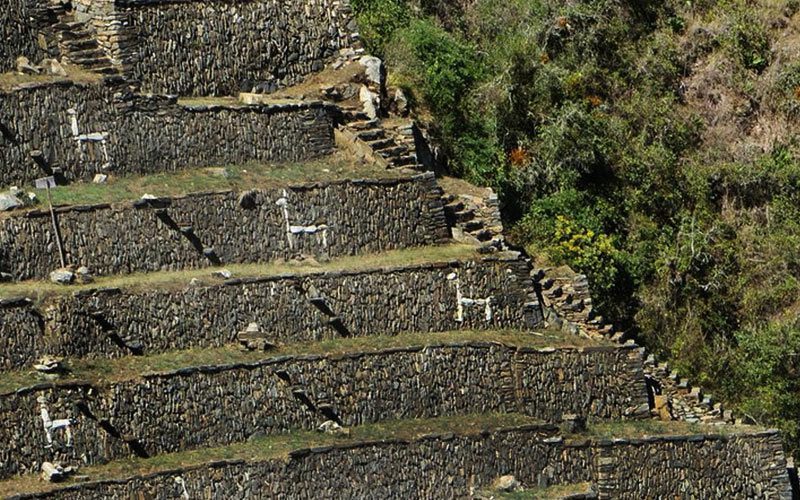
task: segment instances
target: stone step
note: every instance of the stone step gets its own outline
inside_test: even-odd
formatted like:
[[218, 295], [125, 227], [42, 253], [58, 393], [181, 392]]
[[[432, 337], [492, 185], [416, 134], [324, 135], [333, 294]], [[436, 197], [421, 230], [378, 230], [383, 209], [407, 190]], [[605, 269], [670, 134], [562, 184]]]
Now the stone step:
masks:
[[397, 157], [392, 160], [392, 165], [396, 167], [400, 167], [414, 165], [418, 165], [416, 154], [408, 155]]
[[382, 149], [375, 151], [384, 158], [390, 158], [402, 156], [408, 153], [408, 149], [404, 146], [399, 146], [395, 145], [395, 146]]
[[[85, 40], [92, 39], [93, 35], [92, 31], [85, 27], [78, 29], [63, 29], [58, 32], [58, 36], [63, 40]], [[59, 29], [57, 25], [56, 27], [57, 31]]]
[[394, 140], [390, 138], [385, 138], [381, 139], [377, 139], [377, 140], [366, 143], [375, 151], [384, 149], [389, 147], [393, 147], [395, 144]]
[[104, 51], [98, 47], [95, 47], [82, 50], [75, 50], [68, 52], [67, 57], [71, 60], [95, 60], [107, 57]]
[[367, 129], [360, 131], [356, 134], [359, 139], [368, 142], [376, 141], [385, 137], [385, 130], [378, 128], [371, 129]]
[[375, 119], [375, 120], [360, 121], [356, 121], [348, 123], [347, 127], [354, 130], [362, 130], [373, 129], [379, 127], [379, 120]]
[[475, 214], [474, 210], [468, 209], [470, 210], [465, 210], [458, 212], [453, 213], [452, 216], [456, 223], [463, 223], [475, 220]]
[[457, 201], [452, 201], [445, 204], [444, 207], [446, 213], [454, 213], [459, 212], [465, 209], [465, 206], [463, 202], [459, 200], [455, 200]]
[[91, 38], [78, 38], [80, 39], [62, 40], [60, 44], [71, 51], [77, 51], [99, 47], [97, 41]]

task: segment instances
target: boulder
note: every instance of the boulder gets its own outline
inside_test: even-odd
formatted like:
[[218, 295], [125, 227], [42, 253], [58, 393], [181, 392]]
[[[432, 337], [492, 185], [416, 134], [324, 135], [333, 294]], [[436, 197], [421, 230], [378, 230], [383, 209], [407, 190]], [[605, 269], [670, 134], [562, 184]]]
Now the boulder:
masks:
[[50, 280], [54, 283], [65, 285], [68, 285], [73, 283], [75, 279], [75, 275], [70, 269], [66, 268], [62, 268], [54, 271], [50, 275]]
[[333, 420], [327, 420], [317, 428], [317, 432], [329, 434], [338, 434], [349, 435], [349, 429], [344, 428]]
[[47, 355], [41, 358], [38, 362], [34, 364], [34, 369], [40, 372], [45, 373], [57, 373], [63, 370], [62, 361], [64, 361], [60, 358]]
[[51, 482], [59, 482], [65, 479], [76, 470], [72, 467], [63, 467], [59, 464], [55, 464], [48, 462], [43, 462], [41, 468], [41, 475], [44, 480]]
[[224, 279], [229, 279], [232, 277], [232, 273], [229, 270], [225, 269], [220, 269], [222, 270], [214, 271], [212, 274], [213, 277]]
[[85, 284], [93, 282], [93, 277], [89, 268], [85, 266], [81, 266], [76, 270], [75, 275], [77, 279], [80, 283]]
[[108, 175], [104, 174], [99, 174], [99, 173], [95, 175], [93, 179], [93, 183], [98, 184], [103, 184], [107, 183], [108, 179]]
[[43, 59], [42, 66], [45, 72], [51, 75], [66, 77], [67, 73], [59, 61], [55, 59]]
[[33, 65], [27, 57], [21, 56], [16, 59], [16, 68], [19, 73], [24, 74], [39, 74], [41, 71], [41, 69]]
[[0, 211], [8, 211], [16, 209], [24, 206], [24, 203], [16, 196], [10, 193], [0, 193]]
[[507, 475], [497, 478], [493, 483], [492, 488], [497, 491], [510, 493], [516, 491], [520, 489], [520, 484], [518, 480], [512, 475]]
[[372, 56], [364, 56], [359, 59], [359, 63], [365, 68], [364, 72], [366, 77], [369, 82], [375, 85], [379, 88], [383, 85], [383, 64], [380, 58]]
[[370, 120], [374, 120], [378, 118], [379, 101], [379, 97], [366, 86], [361, 86], [359, 97], [363, 107], [363, 110]]

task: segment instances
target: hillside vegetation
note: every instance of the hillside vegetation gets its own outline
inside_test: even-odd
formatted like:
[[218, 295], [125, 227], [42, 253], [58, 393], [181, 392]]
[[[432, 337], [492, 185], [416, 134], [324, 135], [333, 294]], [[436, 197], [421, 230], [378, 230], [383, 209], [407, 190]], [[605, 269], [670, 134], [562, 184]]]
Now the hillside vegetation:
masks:
[[800, 1], [520, 0], [353, 0], [368, 50], [387, 59], [391, 83], [406, 90], [420, 119], [428, 123], [452, 173], [494, 188], [501, 194], [513, 240], [545, 263], [566, 264], [591, 276], [596, 299], [605, 315], [692, 377], [756, 422], [781, 428], [796, 451], [800, 442], [800, 148]]

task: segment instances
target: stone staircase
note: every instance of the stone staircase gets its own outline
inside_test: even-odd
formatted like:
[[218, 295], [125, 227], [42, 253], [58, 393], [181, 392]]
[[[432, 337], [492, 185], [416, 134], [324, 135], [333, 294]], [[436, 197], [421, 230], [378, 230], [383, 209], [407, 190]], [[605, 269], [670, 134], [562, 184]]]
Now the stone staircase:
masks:
[[110, 59], [100, 46], [95, 36], [94, 30], [90, 23], [77, 20], [73, 14], [65, 13], [53, 27], [57, 38], [63, 63], [74, 65], [92, 72], [109, 75], [117, 73], [117, 69], [113, 65]]
[[[584, 336], [588, 338], [607, 339], [617, 343], [633, 342], [623, 332], [615, 331], [614, 327], [594, 310], [588, 278], [567, 268], [543, 268], [533, 271], [532, 276], [540, 291], [544, 308], [545, 321], [551, 326], [574, 335]], [[644, 370], [650, 394], [652, 416], [665, 420], [679, 420], [691, 423], [726, 424], [753, 423], [740, 418], [736, 418], [730, 410], [726, 410], [699, 386], [692, 386], [689, 380], [681, 377], [676, 371], [671, 371], [668, 362], [658, 363], [652, 354], [647, 356], [643, 349], [645, 357]]]
[[[498, 197], [491, 191], [419, 171], [418, 131], [409, 120], [392, 117], [369, 119], [361, 110], [293, 102], [258, 106], [217, 98], [178, 103], [176, 97], [129, 95], [124, 113], [103, 115], [103, 131], [125, 126], [142, 133], [117, 152], [120, 166], [144, 148], [162, 156], [178, 142], [167, 171], [183, 175], [188, 155], [203, 150], [192, 167], [224, 164], [207, 149], [236, 149], [225, 157], [237, 172], [261, 170], [237, 189], [202, 191], [193, 184], [166, 196], [140, 195], [122, 202], [101, 191], [94, 204], [25, 211], [0, 217], [0, 270], [13, 261], [16, 281], [0, 287], [0, 480], [0, 498], [453, 498], [538, 493], [564, 498], [736, 498], [792, 498], [780, 435], [775, 431], [730, 426], [722, 433], [705, 424], [733, 418], [718, 403], [656, 361], [595, 313], [586, 277], [533, 268], [531, 259], [505, 245]], [[65, 15], [58, 27], [64, 60], [99, 73], [113, 71], [87, 24]], [[178, 12], [191, 18], [193, 7], [203, 7], [203, 29], [214, 36], [230, 33], [229, 17], [197, 2], [125, 2], [141, 15]], [[69, 264], [95, 266], [101, 279], [66, 285], [47, 281], [56, 230], [62, 228]], [[346, 0], [327, 13], [320, 2], [308, 2], [287, 25], [335, 14], [337, 39], [355, 30]], [[23, 91], [14, 95], [21, 108], [48, 105], [69, 109], [74, 92], [43, 100]], [[665, 407], [669, 418], [699, 423], [695, 428], [647, 419]], [[319, 66], [312, 36], [302, 36], [307, 66]], [[41, 135], [59, 135], [64, 125], [56, 120], [43, 122]], [[103, 88], [93, 102], [113, 106], [118, 94]], [[339, 147], [357, 155], [330, 158], [334, 133]], [[150, 41], [171, 43], [173, 33], [153, 30]], [[298, 169], [303, 182], [286, 180], [290, 169]], [[129, 165], [128, 176], [155, 173]], [[133, 36], [124, 50], [136, 51], [138, 40]], [[276, 147], [287, 155], [258, 155]], [[278, 47], [295, 63], [290, 47]], [[242, 9], [266, 6], [245, 2]]]
[[449, 223], [456, 230], [454, 237], [458, 240], [465, 237], [473, 239], [482, 245], [502, 248], [504, 239], [498, 196], [488, 188], [483, 196], [456, 192], [444, 192], [443, 199], [445, 213]]
[[380, 119], [366, 120], [360, 118], [367, 118], [356, 112], [344, 112], [345, 121], [350, 117], [357, 118], [352, 121], [346, 121], [338, 126], [338, 132], [344, 139], [350, 143], [353, 150], [357, 155], [383, 165], [388, 169], [407, 168], [418, 168], [419, 166], [413, 142], [413, 122], [394, 129], [386, 128]]

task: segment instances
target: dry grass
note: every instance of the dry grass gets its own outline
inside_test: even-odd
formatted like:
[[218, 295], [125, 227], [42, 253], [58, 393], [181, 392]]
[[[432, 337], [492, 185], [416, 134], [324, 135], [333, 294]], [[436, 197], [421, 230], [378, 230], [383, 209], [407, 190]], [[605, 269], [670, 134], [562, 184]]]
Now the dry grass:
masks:
[[[408, 174], [400, 171], [389, 171], [377, 165], [357, 162], [340, 152], [320, 159], [299, 163], [246, 164], [192, 169], [176, 172], [137, 176], [110, 176], [106, 184], [96, 184], [89, 182], [76, 183], [51, 190], [54, 205], [61, 206], [106, 203], [118, 203], [136, 200], [145, 194], [166, 197], [180, 196], [195, 192], [274, 188], [301, 183], [331, 181], [354, 178], [392, 178]], [[38, 199], [43, 201], [35, 208], [42, 208], [46, 203], [46, 190], [35, 190]], [[33, 208], [28, 207], [14, 212], [0, 214], [0, 218], [13, 216]]]
[[[463, 244], [452, 244], [405, 249], [373, 254], [344, 257], [321, 263], [310, 259], [299, 261], [280, 261], [262, 264], [235, 264], [224, 266], [227, 270], [231, 271], [234, 277], [269, 277], [283, 274], [304, 275], [322, 272], [339, 271], [362, 271], [384, 267], [403, 266], [455, 260], [465, 260], [479, 258], [475, 246]], [[46, 281], [29, 281], [0, 284], [0, 298], [19, 297], [27, 297], [40, 301], [50, 296], [62, 294], [70, 294], [77, 291], [111, 287], [133, 290], [158, 288], [167, 289], [178, 289], [186, 287], [194, 279], [198, 279], [201, 285], [222, 283], [220, 279], [211, 276], [215, 267], [167, 272], [143, 273], [96, 278], [94, 284], [65, 286]]]
[[10, 91], [19, 86], [25, 84], [40, 84], [62, 82], [73, 82], [79, 84], [98, 84], [103, 81], [104, 75], [88, 71], [78, 67], [69, 65], [62, 65], [67, 73], [67, 77], [46, 74], [34, 75], [20, 74], [16, 72], [9, 72], [0, 74], [0, 91]]
[[[412, 440], [426, 435], [442, 433], [456, 433], [460, 435], [475, 435], [487, 430], [539, 423], [536, 419], [516, 414], [484, 414], [480, 415], [449, 417], [421, 420], [399, 420], [361, 426], [352, 428], [349, 436], [333, 435], [314, 432], [295, 432], [284, 435], [266, 437], [230, 446], [203, 449], [171, 454], [160, 455], [147, 459], [132, 459], [115, 461], [105, 465], [82, 468], [79, 473], [87, 475], [92, 481], [126, 478], [184, 467], [189, 467], [220, 460], [245, 460], [251, 462], [287, 459], [290, 452], [319, 446], [342, 445], [389, 439]], [[51, 491], [60, 486], [42, 480], [35, 476], [24, 476], [0, 482], [0, 496], [5, 497], [15, 494]], [[68, 485], [75, 482], [68, 481], [60, 485]]]
[[592, 422], [588, 427], [587, 432], [573, 437], [584, 438], [589, 437], [602, 439], [619, 438], [637, 439], [649, 436], [710, 434], [723, 435], [728, 435], [760, 431], [764, 428], [753, 426], [694, 424], [682, 421], [666, 422], [658, 420], [630, 420], [626, 421]]
[[562, 499], [569, 495], [584, 494], [592, 491], [592, 483], [581, 483], [560, 485], [556, 485], [545, 488], [525, 488], [519, 491], [508, 493], [500, 492], [489, 489], [482, 491], [481, 494], [484, 498], [492, 498], [496, 500], [548, 500]]
[[444, 190], [448, 193], [466, 195], [481, 198], [487, 197], [491, 189], [487, 188], [481, 188], [461, 179], [447, 176], [444, 176], [439, 179], [439, 183]]
[[[199, 348], [169, 352], [148, 356], [113, 359], [78, 359], [65, 361], [70, 372], [58, 380], [85, 380], [98, 386], [110, 383], [135, 379], [146, 373], [165, 372], [196, 366], [216, 366], [238, 363], [251, 363], [286, 355], [325, 355], [336, 356], [357, 353], [369, 353], [391, 348], [418, 346], [449, 345], [466, 342], [492, 342], [510, 346], [544, 348], [586, 347], [613, 344], [590, 340], [556, 331], [525, 332], [516, 330], [478, 331], [467, 330], [463, 331], [406, 333], [392, 336], [369, 336], [353, 338], [337, 338], [314, 342], [296, 343], [280, 347], [267, 353], [243, 351], [234, 345], [217, 348]], [[49, 380], [44, 376], [32, 371], [5, 372], [0, 379], [0, 394], [7, 394], [24, 387], [28, 387]]]

